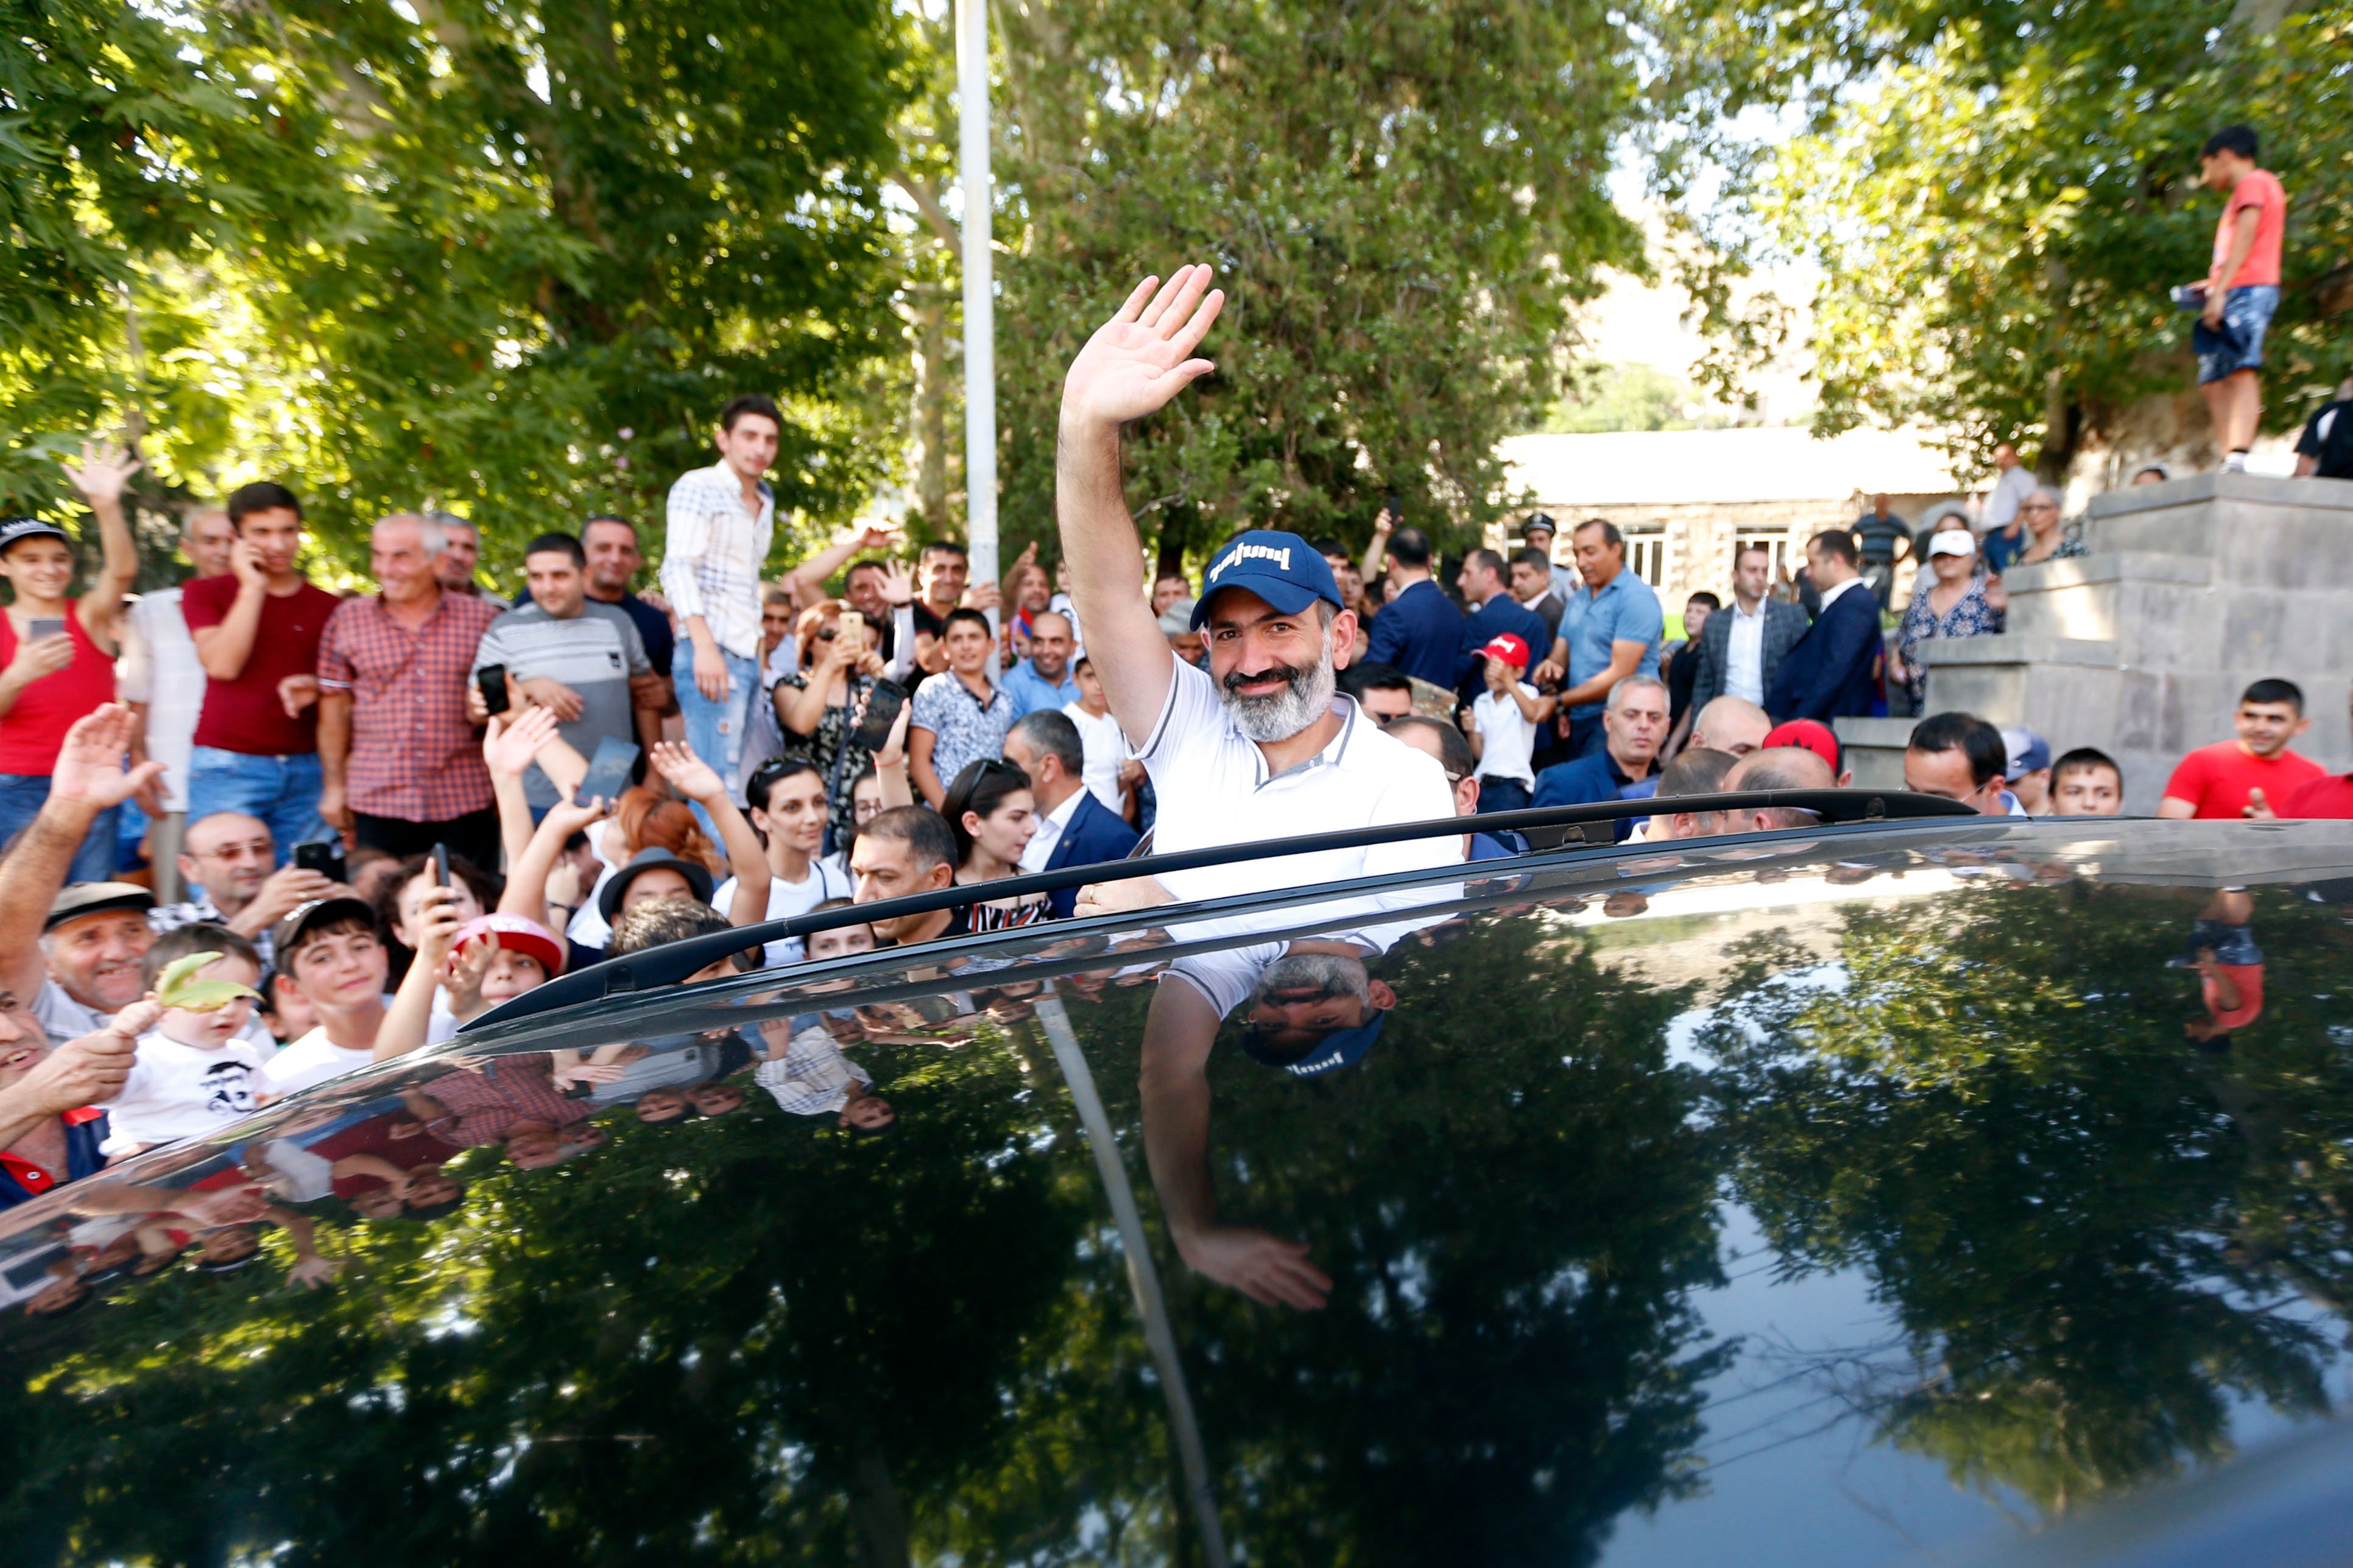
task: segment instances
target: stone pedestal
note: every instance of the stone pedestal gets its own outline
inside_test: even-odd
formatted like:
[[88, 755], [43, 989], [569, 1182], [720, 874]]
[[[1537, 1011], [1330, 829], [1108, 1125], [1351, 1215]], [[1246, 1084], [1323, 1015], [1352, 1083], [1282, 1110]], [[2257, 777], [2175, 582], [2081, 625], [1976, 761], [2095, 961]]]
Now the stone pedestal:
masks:
[[[1968, 710], [2000, 725], [2023, 724], [2045, 737], [2056, 753], [2084, 744], [2105, 750], [2124, 766], [2127, 812], [2153, 812], [2174, 763], [2193, 747], [2232, 737], [2232, 711], [2243, 687], [2263, 677], [2284, 677], [2304, 688], [2314, 727], [2297, 749], [2337, 772], [2353, 768], [2346, 714], [2348, 679], [2353, 679], [2353, 483], [2214, 473], [2096, 495], [2086, 509], [2086, 557], [2013, 568], [2003, 579], [2011, 597], [2004, 636], [1923, 644], [1931, 711]], [[1900, 787], [1901, 746], [1910, 721], [1841, 721], [1859, 783]]]

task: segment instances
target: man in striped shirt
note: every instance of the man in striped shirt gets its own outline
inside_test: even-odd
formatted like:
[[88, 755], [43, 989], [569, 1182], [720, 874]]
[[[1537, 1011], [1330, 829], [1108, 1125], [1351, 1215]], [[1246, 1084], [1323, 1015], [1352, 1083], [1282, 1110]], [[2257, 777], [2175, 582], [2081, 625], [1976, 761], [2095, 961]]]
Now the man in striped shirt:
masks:
[[[673, 654], [672, 673], [689, 745], [724, 779], [736, 776], [752, 702], [760, 694], [761, 572], [775, 532], [774, 497], [763, 478], [776, 458], [782, 416], [770, 398], [749, 394], [733, 398], [723, 409], [715, 440], [721, 460], [710, 468], [690, 471], [675, 482], [669, 495], [661, 585], [685, 635]], [[698, 804], [694, 808], [707, 832], [716, 832]]]
[[[555, 715], [562, 738], [584, 756], [593, 756], [602, 741], [633, 742], [648, 753], [660, 738], [659, 707], [634, 702], [635, 679], [653, 673], [638, 626], [623, 608], [586, 598], [586, 552], [579, 540], [554, 531], [532, 540], [523, 558], [531, 599], [492, 621], [477, 647], [468, 700], [470, 717], [487, 720], [478, 683], [484, 668], [503, 667], [510, 706], [518, 710], [526, 703], [547, 708]], [[536, 817], [556, 804], [560, 795], [554, 784], [534, 763], [524, 774], [525, 795]]]

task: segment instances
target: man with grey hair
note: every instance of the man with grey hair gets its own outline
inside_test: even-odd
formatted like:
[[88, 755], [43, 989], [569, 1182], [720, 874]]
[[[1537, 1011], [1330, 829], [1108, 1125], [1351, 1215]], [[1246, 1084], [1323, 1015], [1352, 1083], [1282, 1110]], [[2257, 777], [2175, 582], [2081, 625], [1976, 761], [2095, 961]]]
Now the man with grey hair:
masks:
[[500, 611], [488, 602], [445, 592], [436, 568], [446, 543], [441, 526], [416, 513], [397, 513], [378, 521], [371, 534], [371, 566], [382, 593], [345, 600], [330, 618], [320, 647], [318, 742], [323, 779], [320, 813], [353, 843], [406, 858], [440, 843], [484, 867], [496, 865], [499, 828], [479, 735], [467, 716], [466, 691], [478, 644]]
[[[1603, 745], [1587, 755], [1546, 768], [1536, 775], [1533, 805], [1538, 806], [1593, 804], [1612, 800], [1650, 798], [1656, 792], [1655, 760], [1669, 731], [1670, 696], [1664, 682], [1654, 675], [1630, 675], [1620, 679], [1608, 692], [1602, 721]], [[1630, 835], [1632, 817], [1616, 824], [1616, 837], [1621, 840]]]
[[430, 510], [422, 515], [440, 527], [445, 541], [443, 552], [437, 558], [436, 574], [445, 592], [477, 598], [492, 605], [502, 611], [512, 607], [512, 601], [481, 586], [475, 577], [480, 549], [480, 531], [471, 521], [445, 511]]
[[[154, 760], [164, 764], [156, 790], [163, 810], [151, 826], [147, 854], [155, 872], [158, 896], [169, 903], [179, 897], [176, 862], [186, 817], [193, 739], [204, 704], [207, 679], [182, 609], [184, 584], [144, 592], [130, 608], [118, 679], [121, 696], [140, 721], [132, 761]], [[229, 575], [237, 531], [225, 510], [210, 509], [188, 513], [183, 521], [179, 552], [192, 568], [190, 582]]]
[[[1126, 858], [1139, 839], [1135, 829], [1095, 798], [1084, 781], [1084, 742], [1074, 721], [1059, 710], [1042, 709], [1018, 719], [1004, 742], [1004, 759], [1023, 770], [1030, 779], [1037, 828], [1018, 861], [1026, 874]], [[1069, 918], [1073, 911], [1079, 889], [1069, 887], [1050, 895], [1058, 918]]]

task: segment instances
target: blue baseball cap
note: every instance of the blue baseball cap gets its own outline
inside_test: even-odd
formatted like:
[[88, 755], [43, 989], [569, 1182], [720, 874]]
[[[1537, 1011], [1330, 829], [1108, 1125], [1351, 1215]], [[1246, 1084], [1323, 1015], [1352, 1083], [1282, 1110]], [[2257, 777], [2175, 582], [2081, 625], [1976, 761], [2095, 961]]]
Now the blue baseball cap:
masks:
[[1320, 553], [1301, 536], [1283, 531], [1252, 530], [1235, 536], [1216, 552], [1205, 576], [1203, 593], [1192, 608], [1191, 626], [1198, 631], [1206, 622], [1212, 599], [1221, 589], [1240, 587], [1258, 596], [1282, 614], [1297, 614], [1319, 598], [1341, 608], [1343, 602], [1331, 567]]
[[1262, 1064], [1282, 1068], [1299, 1077], [1314, 1076], [1357, 1063], [1378, 1039], [1387, 1016], [1385, 1011], [1375, 1010], [1370, 1020], [1356, 1027], [1332, 1032], [1305, 1058], [1293, 1058], [1277, 1054], [1261, 1043], [1257, 1030], [1245, 1026], [1240, 1041], [1243, 1052]]

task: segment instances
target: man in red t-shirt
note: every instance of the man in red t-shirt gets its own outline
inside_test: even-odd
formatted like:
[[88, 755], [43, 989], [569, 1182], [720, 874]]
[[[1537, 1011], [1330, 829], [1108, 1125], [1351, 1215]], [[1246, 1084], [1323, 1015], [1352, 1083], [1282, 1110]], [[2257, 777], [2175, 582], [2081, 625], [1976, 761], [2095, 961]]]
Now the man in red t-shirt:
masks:
[[2353, 773], [2324, 774], [2306, 781], [2275, 805], [2277, 816], [2297, 818], [2353, 819]]
[[2269, 816], [2306, 782], [2323, 776], [2318, 765], [2289, 750], [2289, 743], [2309, 727], [2300, 687], [2281, 679], [2254, 681], [2242, 694], [2235, 716], [2238, 741], [2214, 744], [2191, 752], [2178, 764], [2167, 784], [2156, 815], [2168, 818], [2228, 819]]
[[208, 680], [191, 753], [187, 816], [190, 826], [216, 812], [237, 812], [268, 824], [278, 865], [284, 865], [294, 846], [332, 837], [318, 810], [322, 781], [316, 741], [317, 659], [322, 632], [339, 600], [306, 581], [295, 563], [303, 530], [299, 499], [280, 485], [262, 480], [241, 488], [230, 496], [227, 511], [237, 532], [229, 575], [193, 580], [184, 586], [181, 605]]
[[2234, 124], [2214, 133], [2201, 150], [2201, 182], [2226, 197], [2215, 238], [2209, 275], [2189, 289], [2202, 304], [2200, 318], [2192, 333], [2200, 390], [2207, 402], [2225, 470], [2243, 470], [2261, 413], [2260, 376], [2265, 332], [2278, 304], [2286, 199], [2278, 177], [2257, 166], [2258, 139], [2253, 128]]

